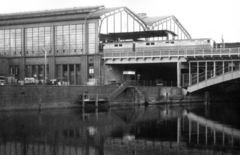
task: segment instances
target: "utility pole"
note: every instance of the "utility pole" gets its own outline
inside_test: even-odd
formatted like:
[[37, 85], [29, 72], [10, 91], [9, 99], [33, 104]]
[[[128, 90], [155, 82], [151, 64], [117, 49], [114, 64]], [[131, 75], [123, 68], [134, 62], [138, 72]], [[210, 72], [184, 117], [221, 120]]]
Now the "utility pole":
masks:
[[42, 48], [45, 54], [45, 75], [44, 82], [46, 85], [47, 81], [47, 52], [43, 46]]

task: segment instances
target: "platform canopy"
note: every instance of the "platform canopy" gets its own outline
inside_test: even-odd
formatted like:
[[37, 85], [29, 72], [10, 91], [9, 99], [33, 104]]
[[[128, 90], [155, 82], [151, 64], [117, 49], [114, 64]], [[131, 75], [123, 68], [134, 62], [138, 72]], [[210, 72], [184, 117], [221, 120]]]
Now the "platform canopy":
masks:
[[137, 40], [141, 38], [145, 38], [158, 37], [168, 37], [169, 33], [170, 34], [173, 36], [177, 36], [174, 32], [167, 30], [155, 30], [153, 31], [146, 31], [130, 32], [113, 33], [104, 34], [100, 34], [100, 40], [119, 40], [117, 39], [124, 40], [131, 39], [133, 40]]

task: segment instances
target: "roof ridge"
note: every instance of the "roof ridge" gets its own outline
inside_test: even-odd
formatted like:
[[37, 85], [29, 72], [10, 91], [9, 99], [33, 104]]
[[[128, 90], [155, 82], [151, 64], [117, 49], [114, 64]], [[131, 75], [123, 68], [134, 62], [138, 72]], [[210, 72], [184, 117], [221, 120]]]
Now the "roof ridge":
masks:
[[91, 9], [95, 8], [100, 9], [104, 8], [104, 5], [98, 5], [94, 6], [90, 6], [74, 7], [64, 8], [52, 9], [32, 11], [20, 12], [6, 13], [0, 14], [0, 16], [4, 16], [17, 15], [23, 15], [31, 13], [48, 13], [60, 11], [68, 11], [75, 10], [84, 9], [82, 10], [87, 9]]

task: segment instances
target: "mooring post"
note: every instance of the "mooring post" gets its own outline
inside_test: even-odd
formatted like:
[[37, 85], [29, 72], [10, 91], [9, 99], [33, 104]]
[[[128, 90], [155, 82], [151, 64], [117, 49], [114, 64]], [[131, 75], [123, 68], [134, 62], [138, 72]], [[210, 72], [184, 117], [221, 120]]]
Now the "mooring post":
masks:
[[95, 108], [95, 110], [96, 120], [98, 120], [98, 108]]
[[98, 108], [98, 94], [96, 94], [95, 105], [96, 108]]
[[134, 107], [136, 105], [137, 101], [137, 94], [135, 88], [133, 92], [134, 92]]
[[222, 138], [223, 144], [221, 145], [225, 146], [225, 136], [224, 132]]
[[147, 95], [148, 94], [144, 95], [144, 106], [148, 106], [149, 104], [148, 98]]
[[191, 139], [192, 131], [192, 123], [190, 119], [189, 122], [189, 143], [191, 143]]
[[208, 127], [206, 125], [205, 130], [205, 142], [207, 146], [208, 143]]
[[200, 133], [199, 129], [200, 127], [198, 122], [197, 124], [197, 144], [199, 144], [199, 131]]
[[[140, 95], [138, 93], [137, 98], [137, 103], [139, 107], [140, 105]], [[145, 98], [145, 97], [144, 96], [144, 98]]]
[[168, 104], [169, 98], [169, 93], [167, 91], [166, 96], [166, 101]]
[[83, 93], [82, 98], [82, 108], [85, 108], [85, 100], [84, 102], [85, 97], [85, 93]]
[[110, 106], [111, 108], [111, 97], [108, 97], [109, 108]]
[[38, 110], [41, 111], [42, 109], [42, 96], [40, 95], [38, 96], [39, 100], [38, 105]]
[[83, 107], [82, 110], [82, 120], [85, 120], [85, 111]]

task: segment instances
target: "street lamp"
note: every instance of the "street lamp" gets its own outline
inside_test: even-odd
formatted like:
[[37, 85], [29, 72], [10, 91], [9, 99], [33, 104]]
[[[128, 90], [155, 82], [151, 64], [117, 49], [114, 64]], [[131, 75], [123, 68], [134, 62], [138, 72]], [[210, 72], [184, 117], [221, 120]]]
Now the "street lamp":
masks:
[[45, 82], [44, 82], [46, 85], [47, 81], [47, 52], [43, 46], [42, 48], [45, 54]]

